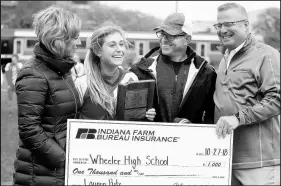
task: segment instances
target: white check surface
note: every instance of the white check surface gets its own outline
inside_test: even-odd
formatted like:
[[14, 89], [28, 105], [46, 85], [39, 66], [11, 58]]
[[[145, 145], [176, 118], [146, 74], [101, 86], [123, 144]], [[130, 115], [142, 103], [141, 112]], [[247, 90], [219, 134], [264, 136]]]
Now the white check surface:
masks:
[[86, 120], [68, 120], [67, 136], [66, 167], [65, 184], [68, 185], [230, 185], [231, 179], [232, 147], [233, 135], [227, 135], [225, 139], [218, 139], [215, 133], [215, 125], [188, 124], [168, 123], [144, 122], [108, 121]]

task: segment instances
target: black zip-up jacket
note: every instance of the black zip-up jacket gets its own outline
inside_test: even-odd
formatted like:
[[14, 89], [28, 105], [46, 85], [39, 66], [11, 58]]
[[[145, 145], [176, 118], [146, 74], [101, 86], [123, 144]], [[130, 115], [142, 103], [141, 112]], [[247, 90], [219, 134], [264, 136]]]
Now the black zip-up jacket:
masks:
[[75, 62], [70, 59], [58, 59], [49, 52], [44, 45], [37, 43], [34, 48], [34, 56], [24, 66], [18, 74], [16, 82], [16, 89], [18, 108], [18, 126], [20, 141], [14, 165], [15, 172], [14, 175], [14, 185], [37, 186], [53, 186], [64, 185], [65, 165], [65, 160], [66, 156], [65, 151], [66, 145], [67, 119], [75, 119], [80, 105], [78, 94], [71, 76], [70, 69], [74, 66]]
[[[164, 55], [160, 49], [159, 56], [153, 57], [148, 57], [159, 49], [159, 47], [153, 49], [136, 64], [129, 69], [136, 74], [140, 80], [154, 79], [156, 83], [154, 107], [156, 110], [156, 116], [154, 121], [159, 122], [179, 122], [184, 120], [182, 119], [187, 119], [192, 123], [197, 123], [214, 124], [214, 105], [213, 96], [215, 88], [216, 74], [215, 70], [206, 60], [199, 56], [189, 47], [187, 47], [187, 52], [188, 59], [186, 63], [182, 65], [180, 72], [179, 77], [175, 76], [169, 57]], [[176, 99], [171, 95], [173, 91], [165, 91], [165, 86], [167, 86], [167, 89], [173, 86], [179, 87], [175, 91], [182, 91], [182, 94], [176, 94], [182, 96], [180, 106], [179, 104], [176, 113], [171, 113], [175, 108], [172, 102]], [[187, 69], [187, 78], [182, 78], [185, 74]], [[160, 85], [163, 91], [159, 92]], [[173, 81], [174, 85], [168, 85]], [[173, 106], [173, 108], [167, 108], [167, 106]], [[177, 82], [179, 79], [181, 82]]]

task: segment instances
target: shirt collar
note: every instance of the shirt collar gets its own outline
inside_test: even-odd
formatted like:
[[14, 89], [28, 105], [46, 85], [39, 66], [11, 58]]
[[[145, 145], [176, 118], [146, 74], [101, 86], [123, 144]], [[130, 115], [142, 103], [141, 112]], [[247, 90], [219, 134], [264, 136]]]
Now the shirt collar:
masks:
[[234, 49], [229, 52], [229, 49], [226, 49], [225, 54], [225, 55], [229, 56], [227, 55], [230, 55], [230, 53], [234, 53], [234, 54], [238, 52], [243, 46], [245, 44], [246, 40], [244, 42], [240, 44], [237, 48]]

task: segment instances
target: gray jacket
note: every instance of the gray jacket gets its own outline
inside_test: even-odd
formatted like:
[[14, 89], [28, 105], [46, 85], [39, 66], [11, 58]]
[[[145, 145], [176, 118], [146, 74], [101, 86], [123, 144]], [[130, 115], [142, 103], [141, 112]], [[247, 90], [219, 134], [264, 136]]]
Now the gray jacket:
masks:
[[242, 48], [232, 58], [228, 69], [226, 69], [226, 62], [224, 58], [220, 62], [216, 84], [216, 89], [214, 94], [215, 110], [215, 122], [217, 122], [220, 116], [227, 116], [239, 113], [240, 119], [240, 125], [234, 130], [233, 153], [233, 169], [253, 168], [276, 165], [280, 165], [280, 123], [279, 119], [280, 111], [280, 53], [275, 49], [262, 43], [256, 41], [254, 37], [250, 34]]

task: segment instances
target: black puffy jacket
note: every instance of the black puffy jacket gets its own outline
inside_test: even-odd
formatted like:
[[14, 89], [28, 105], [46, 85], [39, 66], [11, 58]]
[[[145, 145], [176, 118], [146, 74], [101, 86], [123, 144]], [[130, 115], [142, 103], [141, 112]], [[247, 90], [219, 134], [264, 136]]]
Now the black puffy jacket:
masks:
[[75, 87], [69, 70], [74, 66], [75, 62], [70, 59], [59, 59], [54, 57], [46, 48], [43, 44], [37, 43], [34, 48], [34, 52], [35, 56], [30, 59], [19, 72], [16, 82], [16, 89], [18, 109], [18, 127], [20, 140], [15, 162], [14, 167], [15, 171], [14, 176], [14, 185], [50, 186], [59, 185], [64, 185], [66, 136], [67, 124], [67, 119], [72, 119], [76, 118], [77, 112], [80, 106], [80, 102], [78, 97], [78, 93]]

